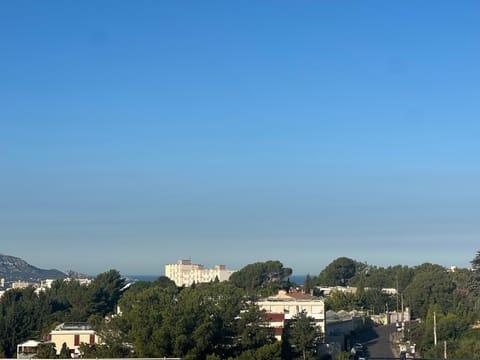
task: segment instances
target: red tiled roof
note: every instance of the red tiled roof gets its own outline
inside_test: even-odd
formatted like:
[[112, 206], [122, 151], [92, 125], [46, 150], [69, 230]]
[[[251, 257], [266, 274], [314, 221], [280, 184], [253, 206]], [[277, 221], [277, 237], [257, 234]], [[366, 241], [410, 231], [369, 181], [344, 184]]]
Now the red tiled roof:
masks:
[[318, 299], [320, 298], [311, 295], [299, 292], [291, 292], [287, 294], [289, 296], [296, 299]]

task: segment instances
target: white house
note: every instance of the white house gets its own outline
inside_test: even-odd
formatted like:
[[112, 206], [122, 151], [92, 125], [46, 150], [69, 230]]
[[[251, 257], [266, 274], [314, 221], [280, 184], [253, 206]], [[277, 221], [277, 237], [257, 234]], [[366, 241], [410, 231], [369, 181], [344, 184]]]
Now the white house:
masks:
[[266, 319], [270, 322], [270, 326], [275, 329], [275, 335], [277, 339], [281, 338], [282, 331], [279, 329], [283, 329], [285, 321], [292, 319], [301, 312], [305, 312], [307, 316], [313, 318], [316, 326], [320, 327], [322, 333], [325, 333], [325, 326], [326, 322], [325, 313], [325, 306], [323, 298], [321, 298], [299, 292], [292, 292], [288, 293], [284, 290], [280, 290], [277, 295], [261, 299], [257, 303], [260, 309], [264, 310], [266, 313]]

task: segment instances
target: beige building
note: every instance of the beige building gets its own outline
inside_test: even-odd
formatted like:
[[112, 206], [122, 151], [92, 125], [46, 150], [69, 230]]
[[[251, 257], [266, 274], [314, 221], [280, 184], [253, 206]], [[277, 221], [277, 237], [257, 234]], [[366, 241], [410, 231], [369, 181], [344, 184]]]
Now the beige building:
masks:
[[36, 283], [29, 282], [23, 281], [17, 281], [12, 283], [12, 289], [23, 289], [32, 286], [32, 287], [36, 287], [39, 285]]
[[[260, 308], [266, 312], [266, 319], [275, 330], [275, 335], [277, 339], [280, 339], [284, 325], [284, 321], [290, 320], [300, 313], [304, 311], [306, 315], [314, 319], [316, 326], [320, 327], [322, 333], [325, 333], [325, 328], [326, 320], [324, 299], [299, 292], [292, 292], [288, 293], [284, 290], [280, 290], [277, 295], [261, 299], [256, 303]], [[275, 316], [272, 314], [278, 314]]]
[[228, 280], [233, 272], [235, 271], [226, 269], [225, 265], [217, 265], [212, 269], [204, 268], [204, 266], [199, 264], [192, 264], [190, 260], [179, 260], [177, 264], [169, 264], [165, 265], [165, 276], [175, 282], [177, 286], [189, 286], [194, 283], [206, 283], [214, 281], [217, 277], [220, 282]]
[[95, 331], [90, 328], [86, 323], [65, 323], [58, 326], [47, 335], [47, 340], [53, 342], [57, 351], [57, 356], [60, 352], [64, 342], [69, 349], [72, 356], [75, 358], [80, 356], [79, 347], [81, 343], [89, 344], [91, 345], [99, 343], [99, 338]]

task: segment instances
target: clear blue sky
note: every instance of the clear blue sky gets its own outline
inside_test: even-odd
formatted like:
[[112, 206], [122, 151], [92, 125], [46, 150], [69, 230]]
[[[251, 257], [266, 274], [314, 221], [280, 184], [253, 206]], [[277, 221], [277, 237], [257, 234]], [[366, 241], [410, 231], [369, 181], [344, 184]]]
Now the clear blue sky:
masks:
[[77, 270], [93, 274], [113, 268], [129, 274], [163, 274], [165, 264], [185, 258], [210, 266], [220, 262], [233, 269], [258, 261], [276, 258], [299, 274], [316, 274], [337, 257], [346, 256], [375, 265], [415, 265], [426, 262], [467, 267], [480, 246], [480, 1], [338, 1], [1, 1], [0, 9], [0, 252], [20, 257], [39, 267]]

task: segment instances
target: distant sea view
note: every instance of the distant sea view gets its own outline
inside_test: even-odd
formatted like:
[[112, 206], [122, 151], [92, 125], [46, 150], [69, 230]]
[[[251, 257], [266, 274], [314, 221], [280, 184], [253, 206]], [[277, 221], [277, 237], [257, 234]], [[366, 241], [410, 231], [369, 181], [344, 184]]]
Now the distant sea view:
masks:
[[[141, 281], [154, 281], [163, 275], [122, 275], [124, 276], [128, 279], [134, 281], [134, 280]], [[306, 275], [293, 275], [289, 277], [290, 281], [295, 283], [299, 285], [303, 285]]]

